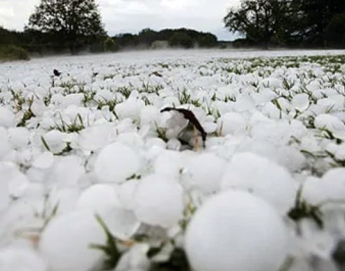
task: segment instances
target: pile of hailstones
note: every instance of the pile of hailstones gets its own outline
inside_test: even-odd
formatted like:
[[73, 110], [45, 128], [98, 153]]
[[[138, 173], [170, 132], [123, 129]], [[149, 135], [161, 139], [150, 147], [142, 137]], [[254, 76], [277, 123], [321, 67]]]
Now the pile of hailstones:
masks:
[[[221, 150], [224, 139], [210, 138], [206, 145], [206, 149], [178, 151], [168, 149], [162, 140], [153, 137], [145, 146], [137, 133], [124, 133], [117, 136], [115, 142], [106, 137], [113, 132], [111, 124], [105, 123], [84, 129], [79, 136], [79, 143], [86, 145], [105, 144], [99, 151], [58, 156], [51, 153], [61, 149], [61, 134], [54, 130], [45, 135], [45, 142], [51, 150], [21, 149], [30, 139], [30, 132], [25, 128], [11, 128], [11, 113], [6, 109], [1, 107], [0, 152], [3, 161], [16, 161], [34, 157], [30, 167], [20, 169], [14, 162], [0, 162], [0, 208], [1, 212], [0, 229], [1, 242], [0, 271], [82, 271], [99, 270], [106, 259], [115, 263], [111, 270], [149, 270], [152, 263], [168, 261], [171, 254], [176, 248], [181, 248], [186, 254], [190, 268], [196, 271], [227, 271], [231, 270], [246, 271], [311, 270], [316, 262], [328, 270], [336, 270], [329, 258], [345, 232], [344, 211], [339, 204], [320, 205], [328, 199], [343, 199], [345, 168], [330, 169], [322, 178], [304, 176], [303, 192], [298, 199], [299, 183], [285, 168], [269, 159], [250, 152], [235, 153], [228, 162], [215, 153]], [[148, 256], [153, 248], [158, 249], [153, 258]], [[171, 118], [176, 118], [176, 114], [169, 112]], [[13, 152], [12, 148], [22, 151]]]

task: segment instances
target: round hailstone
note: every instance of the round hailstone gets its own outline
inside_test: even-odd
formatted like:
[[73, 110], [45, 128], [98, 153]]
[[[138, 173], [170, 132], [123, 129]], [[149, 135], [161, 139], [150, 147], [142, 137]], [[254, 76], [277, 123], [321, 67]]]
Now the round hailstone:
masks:
[[134, 195], [134, 211], [137, 217], [140, 221], [154, 226], [169, 227], [176, 225], [181, 217], [184, 209], [183, 196], [183, 189], [177, 182], [163, 175], [151, 175], [141, 180], [136, 189]]
[[246, 190], [265, 199], [273, 205], [280, 213], [285, 213], [293, 206], [297, 188], [297, 184], [286, 169], [270, 160], [264, 157], [251, 153], [239, 153], [234, 155], [223, 176], [221, 183], [221, 188], [225, 190], [233, 188], [237, 189]]
[[214, 192], [220, 189], [220, 182], [225, 171], [226, 161], [211, 153], [203, 153], [190, 158], [185, 168], [187, 171], [187, 179], [190, 183], [191, 187], [194, 187], [206, 193], [210, 192]]
[[22, 196], [25, 192], [28, 186], [29, 182], [26, 176], [22, 173], [19, 170], [15, 164], [8, 162], [4, 162], [0, 164], [0, 174], [1, 178], [0, 185], [0, 210], [5, 207], [10, 201], [10, 197], [15, 197], [17, 198]]
[[94, 211], [92, 212], [100, 213], [104, 210], [114, 206], [118, 206], [120, 205], [117, 191], [115, 190], [113, 186], [106, 184], [95, 184], [83, 191], [79, 198], [77, 205], [78, 208], [88, 209]]
[[41, 257], [34, 252], [27, 249], [11, 247], [4, 250], [0, 251], [0, 270], [3, 271], [48, 271], [46, 264]]
[[154, 163], [154, 169], [155, 173], [160, 175], [161, 176], [167, 176], [170, 178], [175, 179], [179, 177], [181, 169], [185, 166], [185, 162], [188, 157], [189, 154], [186, 152], [180, 152], [169, 150], [165, 150], [161, 152], [160, 153], [160, 149]]
[[294, 95], [291, 101], [291, 102], [295, 109], [297, 109], [299, 111], [304, 111], [308, 108], [310, 103], [309, 98], [309, 96], [305, 93], [302, 93]]
[[55, 163], [52, 169], [52, 174], [51, 179], [52, 183], [57, 185], [60, 186], [72, 186], [76, 185], [84, 172], [85, 171], [80, 157], [73, 155], [69, 155], [71, 156], [62, 157]]
[[79, 188], [73, 187], [59, 188], [61, 187], [52, 187], [54, 188], [50, 190], [49, 197], [49, 204], [53, 209], [56, 205], [58, 207], [57, 212], [57, 214], [60, 214], [74, 210], [80, 195], [80, 191]]
[[4, 157], [6, 154], [10, 152], [11, 148], [11, 146], [8, 140], [8, 135], [7, 131], [4, 127], [0, 127], [0, 159]]
[[149, 106], [145, 106], [141, 111], [140, 116], [140, 122], [142, 126], [146, 124], [150, 124], [148, 125], [154, 124], [154, 123], [159, 121], [160, 114], [158, 108], [152, 105], [147, 105]]
[[211, 271], [215, 270], [220, 271], [238, 270], [245, 271], [276, 271], [281, 267], [287, 255], [288, 245], [287, 232], [282, 220], [272, 207], [263, 200], [243, 191], [228, 191], [217, 195], [208, 200], [205, 204], [198, 209], [187, 228], [185, 243], [185, 247], [188, 259], [193, 269], [199, 271]]
[[229, 134], [235, 134], [243, 132], [246, 130], [247, 123], [246, 121], [241, 114], [237, 113], [227, 113], [223, 115], [222, 115], [218, 121], [218, 130], [222, 130], [222, 134], [226, 135]]
[[134, 193], [136, 188], [140, 181], [135, 179], [133, 179], [121, 184], [119, 191], [119, 199], [122, 207], [126, 209], [131, 210], [134, 208]]
[[326, 172], [321, 179], [313, 177], [307, 178], [303, 187], [303, 197], [311, 204], [317, 205], [323, 202], [343, 200], [345, 196], [345, 182], [343, 178], [345, 172], [345, 168], [334, 168]]
[[94, 170], [97, 177], [101, 182], [111, 182], [120, 183], [125, 182], [127, 178], [137, 173], [141, 166], [140, 156], [131, 148], [119, 142], [116, 142], [109, 145], [102, 149], [97, 158], [95, 162]]
[[101, 215], [100, 215], [107, 226], [110, 233], [115, 237], [121, 240], [128, 240], [137, 232], [141, 225], [133, 211], [127, 210], [123, 208], [117, 207], [113, 207], [103, 211]]
[[54, 156], [51, 152], [47, 151], [46, 151], [42, 153], [33, 161], [32, 166], [39, 169], [47, 169], [51, 167], [53, 165], [54, 161]]
[[23, 127], [16, 127], [14, 128], [9, 128], [8, 131], [9, 140], [13, 147], [16, 148], [23, 148], [27, 146], [29, 142], [30, 138], [30, 133], [27, 128]]
[[251, 134], [254, 139], [258, 140], [262, 140], [270, 142], [272, 144], [280, 144], [278, 145], [286, 144], [290, 139], [291, 135], [291, 131], [290, 124], [286, 122], [260, 122], [262, 123], [253, 124], [251, 131]]
[[88, 127], [79, 132], [79, 144], [82, 149], [87, 150], [94, 151], [100, 149], [105, 146], [111, 141], [113, 132], [114, 130], [113, 126], [106, 123], [107, 124], [103, 124], [91, 127]]
[[236, 97], [236, 101], [234, 104], [234, 108], [237, 112], [241, 112], [250, 111], [254, 109], [255, 109], [255, 102], [253, 98], [249, 95], [243, 94]]
[[0, 109], [0, 126], [7, 128], [12, 127], [15, 125], [15, 117], [12, 111], [11, 111], [7, 108], [3, 106], [1, 106]]
[[131, 119], [139, 119], [141, 114], [141, 110], [145, 107], [145, 103], [140, 99], [132, 98], [130, 98], [121, 103], [118, 103], [115, 107], [115, 111], [117, 115], [118, 115], [120, 119], [130, 118]]
[[43, 139], [42, 141], [42, 145], [46, 148], [48, 147], [51, 152], [54, 153], [59, 153], [63, 151], [66, 146], [66, 143], [64, 142], [65, 134], [57, 130], [52, 130], [48, 132], [43, 136], [44, 141], [48, 145], [46, 146], [43, 145]]
[[345, 126], [343, 122], [338, 118], [329, 114], [319, 114], [315, 119], [314, 123], [315, 127], [321, 129], [325, 128], [331, 131], [332, 132], [343, 131], [345, 130]]
[[95, 218], [94, 213], [87, 211], [82, 212], [71, 212], [57, 217], [52, 220], [45, 229], [41, 237], [39, 245], [39, 249], [44, 258], [46, 259], [49, 265], [49, 270], [54, 271], [64, 271], [68, 270], [79, 271], [87, 271], [92, 270], [100, 261], [104, 255], [102, 251], [90, 248], [90, 245], [95, 244], [104, 245], [106, 241], [106, 236], [104, 231]]

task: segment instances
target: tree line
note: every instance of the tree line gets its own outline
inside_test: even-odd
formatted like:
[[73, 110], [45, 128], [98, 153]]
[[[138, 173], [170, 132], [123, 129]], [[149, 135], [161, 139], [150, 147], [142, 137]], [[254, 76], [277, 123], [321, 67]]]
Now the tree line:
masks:
[[239, 7], [231, 7], [223, 20], [226, 27], [232, 32], [236, 32], [242, 34], [245, 38], [236, 41], [238, 46], [255, 46], [259, 45], [264, 47], [279, 46], [318, 48], [345, 48], [345, 1], [335, 0], [242, 0]]
[[28, 22], [23, 31], [10, 31], [0, 27], [0, 45], [8, 45], [17, 46], [26, 50], [31, 53], [59, 53], [68, 51], [75, 54], [81, 51], [98, 52], [123, 50], [128, 49], [173, 48], [208, 48], [217, 46], [218, 42], [216, 36], [210, 33], [206, 33], [184, 28], [174, 29], [164, 29], [160, 31], [155, 31], [149, 28], [145, 28], [137, 34], [125, 33], [110, 37], [105, 30], [98, 7], [94, 0], [41, 0], [39, 4], [29, 18]]
[[[29, 52], [43, 54], [50, 53], [70, 52], [74, 54], [84, 50], [92, 52], [114, 51], [128, 49], [174, 48], [202, 48], [221, 47], [228, 44], [217, 40], [216, 36], [211, 33], [206, 33], [184, 28], [174, 29], [165, 29], [158, 31], [146, 28], [137, 34], [125, 33], [110, 37], [105, 30], [96, 0], [40, 0], [25, 26], [23, 31], [10, 31], [0, 27], [0, 59], [5, 47], [9, 55], [18, 48], [18, 54], [23, 55], [23, 49]], [[259, 46], [266, 48], [271, 47], [340, 48], [345, 48], [345, 1], [333, 0], [241, 0], [239, 7], [233, 7], [228, 10], [227, 14], [223, 19], [224, 25], [229, 31], [241, 34], [243, 38], [233, 41], [232, 47]]]
[[32, 29], [27, 29], [23, 32], [15, 31], [10, 31], [0, 27], [0, 45], [5, 45], [12, 44], [23, 48], [32, 53], [56, 53], [69, 51], [74, 54], [84, 50], [92, 52], [117, 51], [122, 50], [149, 49], [184, 48], [209, 48], [218, 46], [218, 41], [216, 36], [210, 33], [201, 32], [194, 30], [185, 28], [173, 29], [165, 29], [158, 31], [147, 28], [141, 30], [138, 34], [124, 33], [109, 37], [106, 34], [92, 39], [87, 36], [62, 40], [60, 36], [56, 34]]

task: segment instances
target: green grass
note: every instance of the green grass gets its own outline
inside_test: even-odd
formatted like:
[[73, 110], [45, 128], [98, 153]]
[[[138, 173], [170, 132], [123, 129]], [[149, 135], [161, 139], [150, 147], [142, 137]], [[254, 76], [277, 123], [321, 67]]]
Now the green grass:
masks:
[[20, 47], [13, 45], [0, 45], [0, 61], [5, 61], [24, 60], [28, 60], [30, 59], [27, 51], [24, 49]]

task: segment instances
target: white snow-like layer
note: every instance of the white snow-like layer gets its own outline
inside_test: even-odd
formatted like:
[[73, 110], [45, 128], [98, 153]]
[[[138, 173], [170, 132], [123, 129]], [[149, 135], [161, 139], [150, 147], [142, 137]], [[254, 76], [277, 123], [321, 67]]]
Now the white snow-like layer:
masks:
[[[0, 63], [0, 251], [10, 260], [4, 262], [6, 267], [13, 264], [19, 271], [24, 265], [14, 263], [19, 256], [33, 269], [64, 270], [70, 257], [72, 264], [78, 268], [98, 271], [98, 261], [104, 254], [88, 250], [88, 241], [97, 241], [105, 245], [100, 225], [95, 224], [94, 213], [100, 215], [115, 238], [126, 242], [119, 242], [122, 254], [117, 270], [146, 270], [150, 261], [168, 260], [173, 249], [183, 247], [185, 227], [192, 221], [196, 211], [211, 197], [227, 190], [247, 191], [264, 200], [283, 216], [291, 235], [289, 252], [310, 269], [311, 254], [330, 262], [333, 248], [345, 237], [344, 206], [343, 201], [345, 194], [343, 181], [345, 157], [344, 69], [343, 58], [344, 50], [328, 51], [285, 51], [187, 50], [174, 51], [158, 51], [92, 55], [88, 56], [39, 58], [26, 62]], [[208, 135], [204, 147], [199, 132], [199, 149], [195, 144], [194, 131], [189, 129], [188, 121], [175, 112], [159, 112], [166, 107], [191, 109]], [[295, 220], [288, 216], [290, 209], [300, 207], [295, 201], [298, 187], [302, 187], [302, 206], [320, 207], [324, 226], [320, 228], [311, 215]], [[151, 260], [145, 254], [153, 247], [163, 247], [162, 252]], [[75, 234], [76, 242], [71, 244], [71, 252], [68, 256], [58, 242], [69, 245]], [[61, 76], [52, 77], [54, 68], [62, 72]], [[17, 243], [29, 245], [29, 250], [25, 250]], [[145, 241], [136, 241], [137, 236], [145, 236]], [[31, 264], [31, 259], [37, 259], [37, 266]], [[310, 55], [323, 55], [318, 58], [309, 58]], [[80, 232], [73, 228], [72, 223], [79, 227]], [[73, 222], [76, 216], [81, 221]]]
[[191, 264], [194, 270], [203, 271], [210, 271], [214, 270], [225, 271], [231, 270], [254, 271], [274, 271], [279, 270], [287, 256], [288, 248], [287, 232], [281, 217], [276, 212], [268, 203], [261, 199], [246, 192], [236, 191], [227, 191], [211, 198], [198, 210], [187, 228], [185, 244], [186, 251]]

